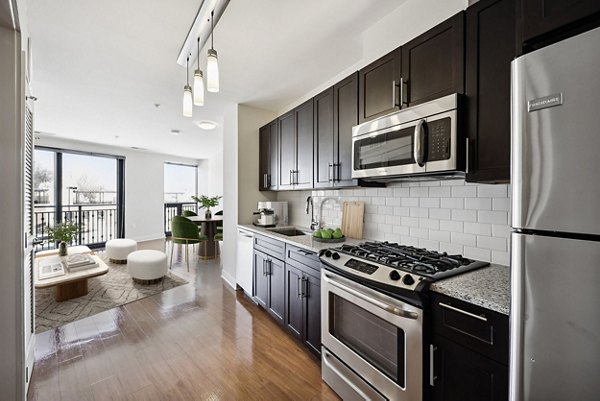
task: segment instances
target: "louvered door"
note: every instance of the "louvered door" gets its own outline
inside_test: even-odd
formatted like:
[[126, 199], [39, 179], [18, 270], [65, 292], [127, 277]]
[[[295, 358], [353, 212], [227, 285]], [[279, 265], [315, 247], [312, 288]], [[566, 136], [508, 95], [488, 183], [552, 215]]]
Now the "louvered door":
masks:
[[34, 279], [33, 275], [34, 263], [33, 252], [34, 248], [33, 225], [33, 157], [34, 147], [33, 124], [33, 105], [30, 99], [25, 102], [23, 129], [24, 152], [23, 156], [24, 164], [23, 173], [24, 191], [23, 195], [24, 205], [23, 209], [24, 215], [24, 253], [23, 257], [24, 289], [24, 322], [26, 373], [26, 382], [28, 383], [33, 369], [35, 340], [34, 333], [35, 326]]

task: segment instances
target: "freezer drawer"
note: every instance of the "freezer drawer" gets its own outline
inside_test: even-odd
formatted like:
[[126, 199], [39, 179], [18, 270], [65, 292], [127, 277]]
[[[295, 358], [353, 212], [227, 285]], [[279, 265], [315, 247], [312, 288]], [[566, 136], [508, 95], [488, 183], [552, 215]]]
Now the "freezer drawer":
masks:
[[598, 288], [600, 281], [600, 242], [513, 233], [511, 289], [510, 401], [535, 401], [558, 400], [597, 401], [600, 393], [600, 292]]
[[600, 32], [599, 28], [523, 56], [512, 62], [512, 134], [511, 175], [513, 192], [512, 201], [513, 227], [527, 229], [600, 235], [600, 180], [597, 167], [600, 162], [600, 116], [598, 112], [600, 97], [600, 80], [598, 76], [600, 61]]

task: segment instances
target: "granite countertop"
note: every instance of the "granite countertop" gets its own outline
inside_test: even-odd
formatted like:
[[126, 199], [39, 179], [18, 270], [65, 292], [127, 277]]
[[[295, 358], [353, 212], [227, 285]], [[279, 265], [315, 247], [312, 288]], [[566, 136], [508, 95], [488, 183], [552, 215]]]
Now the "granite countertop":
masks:
[[[326, 243], [315, 241], [312, 236], [312, 235], [288, 236], [274, 232], [267, 228], [260, 227], [249, 224], [238, 224], [238, 227], [266, 236], [311, 251], [318, 253], [320, 250], [334, 247], [338, 247], [344, 244], [355, 244], [365, 241], [350, 238], [346, 238], [345, 242], [333, 243]], [[277, 226], [276, 229], [296, 228], [302, 231], [311, 232], [309, 228], [294, 226]]]
[[430, 289], [435, 292], [443, 294], [479, 306], [507, 315], [509, 315], [510, 309], [510, 268], [506, 266], [491, 264], [490, 266], [452, 277], [431, 284]]
[[[509, 315], [510, 305], [510, 267], [492, 264], [490, 266], [439, 281], [431, 284], [430, 289], [435, 292], [442, 294], [507, 315]], [[273, 232], [266, 228], [245, 224], [239, 224], [238, 227], [314, 252], [318, 252], [323, 249], [341, 246], [343, 243], [324, 243], [315, 241], [311, 235], [295, 236], [287, 236]], [[310, 233], [311, 229], [293, 226], [278, 226], [277, 229], [296, 228]], [[354, 244], [366, 241], [348, 238], [344, 243], [349, 244]]]

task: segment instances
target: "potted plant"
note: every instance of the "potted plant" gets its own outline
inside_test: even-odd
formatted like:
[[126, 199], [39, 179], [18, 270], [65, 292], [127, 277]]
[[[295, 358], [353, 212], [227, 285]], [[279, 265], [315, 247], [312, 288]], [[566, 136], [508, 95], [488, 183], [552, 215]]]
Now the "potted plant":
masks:
[[50, 240], [55, 242], [59, 242], [59, 256], [67, 256], [67, 244], [71, 243], [76, 237], [79, 231], [79, 226], [75, 223], [67, 221], [68, 222], [64, 222], [58, 223], [53, 227], [48, 227], [48, 236]]
[[211, 219], [212, 215], [210, 208], [218, 206], [219, 202], [219, 201], [222, 197], [223, 196], [219, 196], [209, 197], [205, 195], [201, 195], [200, 197], [194, 196], [190, 197], [194, 200], [200, 204], [199, 208], [206, 208], [205, 217], [207, 219]]

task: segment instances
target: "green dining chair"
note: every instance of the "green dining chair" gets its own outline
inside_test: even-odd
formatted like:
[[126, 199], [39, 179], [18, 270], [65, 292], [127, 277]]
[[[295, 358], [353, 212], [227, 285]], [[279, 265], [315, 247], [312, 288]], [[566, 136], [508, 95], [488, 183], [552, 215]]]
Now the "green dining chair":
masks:
[[182, 212], [182, 216], [186, 217], [197, 216], [197, 213], [194, 212], [190, 210], [183, 210]]
[[207, 245], [208, 237], [200, 234], [198, 226], [187, 218], [182, 216], [175, 216], [172, 218], [171, 229], [172, 234], [171, 241], [171, 249], [170, 268], [172, 268], [172, 264], [174, 245], [175, 244], [185, 245], [185, 257], [188, 273], [189, 271], [189, 256], [188, 245], [198, 244], [203, 242], [205, 247], [205, 254], [207, 251]]

